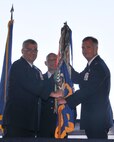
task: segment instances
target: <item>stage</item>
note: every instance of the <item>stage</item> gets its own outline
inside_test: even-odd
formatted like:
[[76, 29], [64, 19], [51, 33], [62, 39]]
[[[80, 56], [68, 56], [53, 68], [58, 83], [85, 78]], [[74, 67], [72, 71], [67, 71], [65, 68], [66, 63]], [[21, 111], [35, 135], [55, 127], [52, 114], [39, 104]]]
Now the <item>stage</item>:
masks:
[[87, 139], [86, 135], [85, 134], [84, 130], [80, 130], [80, 126], [79, 123], [76, 123], [75, 128], [75, 130], [67, 136], [69, 137], [65, 139], [60, 139], [44, 138], [15, 138], [3, 139], [1, 135], [0, 138], [0, 142], [58, 142], [56, 141], [63, 142], [114, 142], [114, 126], [111, 128], [108, 134], [108, 140], [98, 139]]
[[[80, 130], [80, 125], [78, 121], [75, 126], [75, 130], [71, 133], [68, 135], [68, 139], [87, 139], [86, 134], [85, 136], [85, 131], [84, 130]], [[113, 139], [114, 141], [114, 124], [112, 128], [111, 127], [109, 132], [108, 135], [108, 139]]]
[[110, 140], [96, 139], [59, 139], [45, 138], [11, 138], [7, 139], [0, 139], [0, 142], [114, 142], [113, 138], [112, 141], [110, 138]]

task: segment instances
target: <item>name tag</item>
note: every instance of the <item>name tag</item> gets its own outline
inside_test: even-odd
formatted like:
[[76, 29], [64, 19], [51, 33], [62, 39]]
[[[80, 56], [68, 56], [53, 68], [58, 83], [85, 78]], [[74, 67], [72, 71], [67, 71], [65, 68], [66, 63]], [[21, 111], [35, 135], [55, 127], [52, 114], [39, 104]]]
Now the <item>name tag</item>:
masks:
[[89, 75], [89, 73], [87, 71], [84, 76], [84, 80], [87, 81], [88, 81]]

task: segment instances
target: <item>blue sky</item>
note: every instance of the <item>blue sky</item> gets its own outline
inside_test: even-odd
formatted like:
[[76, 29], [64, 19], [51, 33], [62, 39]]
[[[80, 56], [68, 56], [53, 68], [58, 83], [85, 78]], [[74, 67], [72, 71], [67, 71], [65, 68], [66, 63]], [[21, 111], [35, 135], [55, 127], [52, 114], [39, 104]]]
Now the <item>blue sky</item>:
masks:
[[114, 57], [113, 53], [114, 29], [114, 0], [56, 0], [34, 0], [30, 1], [26, 0], [0, 0], [0, 7], [1, 5], [0, 12], [0, 73], [1, 75], [4, 52], [7, 34], [7, 25], [10, 18], [10, 10], [13, 3], [14, 9], [14, 17], [13, 40], [12, 62], [16, 60], [21, 57], [21, 52], [22, 42], [28, 38], [32, 38], [38, 42], [39, 49], [38, 56], [37, 60], [35, 61], [35, 65], [39, 67], [42, 71], [44, 73], [47, 69], [44, 63], [46, 55], [50, 52], [58, 53], [59, 42], [61, 27], [63, 27], [63, 23], [67, 21], [68, 24], [72, 31], [73, 45], [74, 64], [74, 68], [78, 71], [82, 71], [85, 66], [87, 62], [83, 56], [81, 50], [81, 42], [84, 37], [88, 36], [92, 36], [96, 37], [99, 41], [99, 54], [105, 61], [109, 67], [111, 72], [111, 84], [112, 82], [111, 88], [110, 97], [112, 106], [114, 111], [114, 104], [111, 100], [114, 100], [114, 70], [113, 63]]

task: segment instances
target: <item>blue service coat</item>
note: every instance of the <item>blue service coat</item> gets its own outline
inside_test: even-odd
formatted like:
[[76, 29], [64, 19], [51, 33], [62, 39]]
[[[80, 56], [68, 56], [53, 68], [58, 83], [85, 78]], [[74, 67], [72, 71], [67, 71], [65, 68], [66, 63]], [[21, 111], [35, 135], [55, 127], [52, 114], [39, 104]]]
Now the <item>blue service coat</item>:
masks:
[[39, 97], [45, 100], [48, 99], [50, 93], [51, 93], [53, 86], [51, 82], [53, 82], [53, 79], [47, 80], [41, 80], [40, 74], [40, 70], [35, 67], [35, 69], [31, 67], [25, 59], [21, 57], [21, 58], [13, 63], [11, 67], [9, 80], [8, 95], [6, 104], [3, 117], [3, 126], [8, 125], [16, 127], [18, 127], [31, 130], [37, 130], [38, 128], [38, 103]]
[[[54, 112], [55, 106], [55, 99], [51, 97], [50, 97], [46, 100], [42, 100], [41, 115], [40, 131], [40, 136], [43, 137], [52, 137], [54, 138], [55, 129], [56, 127], [56, 123], [57, 115], [55, 111]], [[47, 71], [44, 75], [43, 73], [44, 80], [47, 80], [48, 78], [48, 74]], [[54, 90], [55, 88], [55, 86], [52, 90], [52, 91], [56, 91]], [[49, 87], [48, 85], [47, 88]]]
[[109, 99], [110, 87], [110, 72], [107, 66], [104, 61], [99, 57], [101, 56], [97, 56], [92, 62], [88, 68], [88, 66], [80, 73], [76, 72], [72, 67], [71, 76], [72, 74], [72, 81], [77, 84], [79, 84], [79, 88], [81, 88], [78, 90], [72, 95], [66, 99], [68, 104], [71, 108], [73, 108], [78, 105], [81, 104], [81, 112], [80, 125], [81, 129], [95, 128], [102, 128], [106, 129], [110, 128], [113, 124], [113, 116], [111, 107]]

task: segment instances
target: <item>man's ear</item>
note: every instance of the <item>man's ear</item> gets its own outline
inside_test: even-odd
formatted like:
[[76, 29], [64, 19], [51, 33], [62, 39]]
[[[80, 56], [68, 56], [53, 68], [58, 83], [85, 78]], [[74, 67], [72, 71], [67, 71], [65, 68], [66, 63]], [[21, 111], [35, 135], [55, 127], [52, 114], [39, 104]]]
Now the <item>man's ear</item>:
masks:
[[47, 61], [44, 62], [47, 67]]
[[23, 49], [21, 49], [21, 53], [23, 54]]

